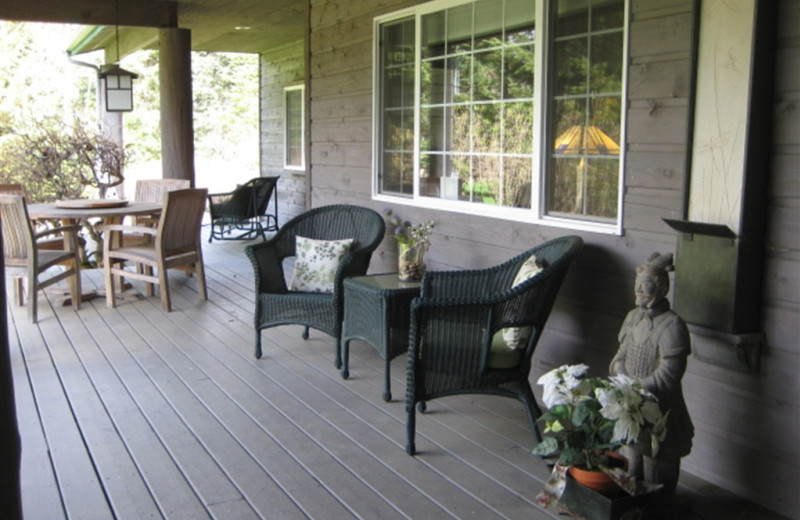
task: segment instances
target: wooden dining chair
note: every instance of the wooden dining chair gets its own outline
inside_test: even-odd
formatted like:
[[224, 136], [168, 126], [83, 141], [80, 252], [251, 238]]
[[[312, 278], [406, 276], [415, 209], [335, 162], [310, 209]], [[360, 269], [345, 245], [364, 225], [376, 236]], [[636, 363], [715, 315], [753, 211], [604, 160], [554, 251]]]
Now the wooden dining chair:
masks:
[[[78, 226], [60, 226], [35, 233], [32, 227], [24, 196], [18, 195], [0, 194], [0, 219], [2, 226], [5, 268], [6, 274], [15, 278], [15, 298], [19, 306], [24, 304], [24, 293], [23, 280], [27, 281], [28, 299], [27, 303], [28, 315], [33, 323], [38, 322], [37, 299], [38, 291], [67, 278], [71, 277], [70, 286], [72, 305], [75, 310], [79, 309], [81, 301], [80, 272], [80, 260], [77, 241]], [[37, 242], [44, 237], [58, 235], [67, 236], [71, 247], [58, 250], [41, 248]], [[65, 266], [64, 271], [40, 280], [40, 275], [54, 266]], [[49, 247], [58, 242], [49, 241]]]
[[[186, 179], [145, 179], [136, 181], [134, 199], [137, 202], [147, 202], [162, 203], [165, 194], [171, 191], [182, 189], [187, 189], [191, 187], [190, 181]], [[158, 224], [160, 216], [159, 213], [148, 215], [134, 216], [131, 223], [135, 226], [146, 226], [155, 228]], [[125, 234], [123, 238], [123, 243], [130, 246], [152, 240], [152, 236], [139, 233]]]
[[[104, 240], [104, 267], [107, 305], [112, 308], [116, 306], [115, 277], [122, 277], [147, 281], [147, 295], [152, 297], [156, 283], [160, 286], [162, 306], [167, 313], [171, 311], [168, 270], [192, 266], [197, 282], [198, 291], [201, 301], [207, 298], [201, 240], [201, 225], [207, 193], [207, 189], [185, 189], [171, 191], [165, 194], [163, 209], [156, 228], [117, 224], [103, 225], [98, 228], [108, 234]], [[128, 245], [113, 239], [111, 233], [130, 233], [135, 232], [153, 237], [152, 241], [140, 244]], [[124, 269], [125, 262], [133, 262], [137, 267], [136, 272]]]

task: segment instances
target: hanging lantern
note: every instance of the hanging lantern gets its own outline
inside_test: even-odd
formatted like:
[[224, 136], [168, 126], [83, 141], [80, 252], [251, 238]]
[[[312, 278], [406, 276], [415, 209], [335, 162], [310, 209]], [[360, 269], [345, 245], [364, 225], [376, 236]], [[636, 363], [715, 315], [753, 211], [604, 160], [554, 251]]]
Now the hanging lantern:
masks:
[[105, 102], [106, 111], [113, 112], [128, 112], [133, 110], [133, 91], [132, 87], [133, 79], [139, 78], [137, 74], [125, 70], [121, 68], [116, 64], [108, 64], [102, 66], [100, 70], [99, 77], [103, 84], [105, 92]]

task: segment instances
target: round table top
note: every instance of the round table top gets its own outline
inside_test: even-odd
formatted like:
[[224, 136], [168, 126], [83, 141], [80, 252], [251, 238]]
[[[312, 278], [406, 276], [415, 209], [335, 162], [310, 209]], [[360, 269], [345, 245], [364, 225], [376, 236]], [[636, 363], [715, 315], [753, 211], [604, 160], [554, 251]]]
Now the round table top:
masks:
[[116, 217], [122, 217], [128, 215], [143, 215], [156, 213], [162, 209], [162, 204], [149, 202], [126, 202], [126, 204], [119, 204], [119, 199], [108, 199], [117, 203], [95, 205], [84, 203], [64, 204], [67, 202], [28, 204], [27, 209], [30, 217], [34, 219], [70, 219]]

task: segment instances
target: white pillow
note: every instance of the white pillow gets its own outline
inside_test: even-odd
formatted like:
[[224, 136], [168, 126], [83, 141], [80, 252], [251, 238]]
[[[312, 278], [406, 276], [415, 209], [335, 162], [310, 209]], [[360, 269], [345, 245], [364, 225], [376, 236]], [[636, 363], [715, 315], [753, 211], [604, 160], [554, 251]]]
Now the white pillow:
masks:
[[[511, 349], [523, 349], [531, 333], [531, 327], [508, 327], [501, 330], [502, 336], [507, 346]], [[516, 275], [512, 284], [512, 288], [535, 276], [543, 270], [545, 266], [535, 255], [531, 255], [520, 267]]]
[[342, 258], [351, 248], [354, 239], [332, 240], [318, 240], [297, 236], [296, 241], [296, 256], [294, 270], [289, 289], [293, 291], [306, 292], [333, 293], [335, 275]]

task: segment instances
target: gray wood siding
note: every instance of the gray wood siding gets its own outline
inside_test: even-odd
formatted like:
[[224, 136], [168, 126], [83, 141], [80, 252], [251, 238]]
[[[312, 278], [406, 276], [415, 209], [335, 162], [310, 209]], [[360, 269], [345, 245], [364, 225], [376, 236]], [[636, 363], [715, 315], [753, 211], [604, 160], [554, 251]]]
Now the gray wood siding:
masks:
[[[762, 328], [767, 338], [759, 374], [751, 375], [715, 367], [692, 358], [683, 384], [696, 430], [693, 452], [684, 461], [683, 469], [790, 516], [800, 507], [797, 491], [800, 460], [798, 413], [800, 405], [799, 261], [800, 179], [800, 25], [800, 1], [782, 0], [781, 5], [772, 166]], [[675, 251], [676, 234], [662, 222], [662, 218], [682, 218], [688, 144], [693, 1], [632, 0], [631, 4], [628, 132], [625, 179], [624, 236], [618, 237], [580, 232], [587, 245], [569, 273], [534, 360], [533, 380], [550, 367], [583, 361], [602, 374], [617, 347], [616, 335], [626, 312], [633, 306], [633, 269], [653, 251]], [[372, 19], [418, 2], [382, 0], [344, 2], [310, 0], [311, 205], [346, 202], [361, 204], [380, 211], [387, 204], [371, 201]], [[437, 223], [428, 262], [431, 269], [482, 267], [496, 263], [541, 241], [571, 232], [563, 229], [414, 208], [414, 219], [433, 218]], [[373, 272], [395, 270], [396, 246], [387, 238], [372, 261]]]
[[261, 86], [260, 90], [261, 108], [261, 176], [281, 176], [278, 185], [279, 223], [282, 224], [305, 209], [306, 188], [307, 180], [306, 172], [301, 172], [284, 169], [284, 156], [285, 108], [284, 87], [304, 84], [305, 64], [304, 58], [305, 46], [303, 40], [299, 40], [261, 54], [260, 65]]

